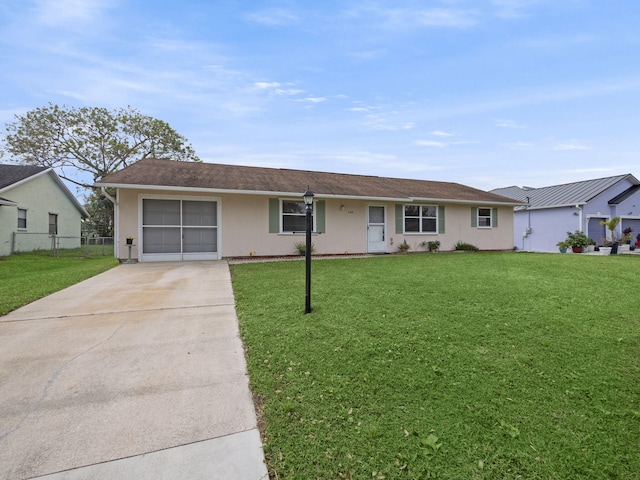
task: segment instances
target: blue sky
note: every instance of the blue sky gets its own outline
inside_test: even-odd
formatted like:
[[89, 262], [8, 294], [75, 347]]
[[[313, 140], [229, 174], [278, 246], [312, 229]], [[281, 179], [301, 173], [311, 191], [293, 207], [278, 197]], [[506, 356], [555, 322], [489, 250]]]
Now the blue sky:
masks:
[[512, 185], [542, 186], [627, 173], [640, 174], [640, 6], [636, 0], [344, 0], [218, 1], [68, 0], [4, 0], [0, 5], [0, 123], [12, 122], [15, 115], [51, 103], [71, 106], [132, 107], [167, 122], [191, 142], [200, 158], [207, 162], [290, 168], [458, 182], [486, 190]]

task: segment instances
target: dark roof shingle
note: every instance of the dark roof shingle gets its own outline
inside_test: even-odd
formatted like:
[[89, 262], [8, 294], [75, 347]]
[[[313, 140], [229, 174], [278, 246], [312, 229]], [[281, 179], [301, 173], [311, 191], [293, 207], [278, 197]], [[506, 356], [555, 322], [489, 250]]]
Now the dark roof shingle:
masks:
[[0, 190], [26, 179], [41, 172], [48, 170], [48, 168], [46, 167], [33, 166], [0, 164]]
[[456, 183], [333, 173], [310, 171], [202, 163], [182, 162], [146, 158], [106, 176], [95, 185], [122, 186], [133, 186], [181, 187], [187, 189], [209, 189], [219, 191], [231, 191], [288, 194], [302, 194], [308, 185], [317, 196], [409, 199], [437, 199], [489, 203], [513, 204], [518, 202], [498, 195]]

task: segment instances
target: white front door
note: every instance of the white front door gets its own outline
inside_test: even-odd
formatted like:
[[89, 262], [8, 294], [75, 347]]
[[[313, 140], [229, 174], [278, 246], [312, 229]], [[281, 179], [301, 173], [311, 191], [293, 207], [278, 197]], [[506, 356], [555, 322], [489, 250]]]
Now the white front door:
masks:
[[377, 205], [369, 205], [367, 212], [367, 253], [386, 253], [387, 249], [386, 243], [385, 226], [385, 207]]

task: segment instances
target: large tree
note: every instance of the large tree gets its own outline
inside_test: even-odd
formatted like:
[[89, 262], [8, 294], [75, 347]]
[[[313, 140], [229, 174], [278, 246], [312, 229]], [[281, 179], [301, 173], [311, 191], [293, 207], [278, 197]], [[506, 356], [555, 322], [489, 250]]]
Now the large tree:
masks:
[[86, 175], [75, 176], [78, 171], [90, 174], [93, 182], [138, 160], [146, 157], [165, 158], [180, 161], [200, 161], [191, 145], [164, 121], [143, 115], [136, 109], [129, 107], [111, 111], [105, 108], [91, 107], [77, 108], [50, 104], [46, 107], [37, 108], [22, 115], [16, 115], [16, 121], [7, 124], [4, 139], [4, 150], [21, 163], [55, 168], [61, 177], [81, 187], [87, 188], [92, 185]]

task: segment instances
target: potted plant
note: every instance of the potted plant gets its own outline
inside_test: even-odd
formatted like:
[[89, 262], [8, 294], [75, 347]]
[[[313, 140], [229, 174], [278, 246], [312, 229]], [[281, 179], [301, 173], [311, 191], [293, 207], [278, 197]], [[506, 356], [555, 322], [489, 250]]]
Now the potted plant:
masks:
[[573, 253], [582, 253], [587, 246], [589, 245], [590, 241], [586, 234], [579, 230], [574, 231], [576, 232], [567, 232], [567, 237], [566, 242], [571, 246]]
[[128, 245], [132, 245], [133, 243], [133, 236], [129, 235], [130, 236], [127, 236], [126, 240], [126, 244]]
[[[620, 217], [616, 216], [607, 221], [600, 221], [600, 225], [604, 225], [610, 232], [610, 239], [603, 239], [603, 243], [605, 244], [605, 255], [607, 254], [606, 249], [610, 246], [609, 254], [617, 254], [618, 241], [615, 238], [615, 230], [617, 226], [620, 222]], [[602, 246], [600, 249], [601, 253], [603, 251]]]
[[623, 229], [623, 235], [619, 241], [619, 249], [620, 253], [628, 253], [631, 249], [631, 243], [633, 239], [631, 232], [634, 230], [630, 227]]
[[565, 240], [561, 241], [556, 244], [559, 248], [560, 253], [566, 253], [567, 249], [571, 246], [567, 241], [568, 240]]
[[429, 252], [433, 252], [437, 251], [440, 247], [440, 241], [436, 240], [434, 241], [428, 241], [427, 243]]
[[406, 239], [398, 246], [398, 250], [402, 253], [407, 253], [410, 248], [411, 248], [410, 246], [406, 241]]

